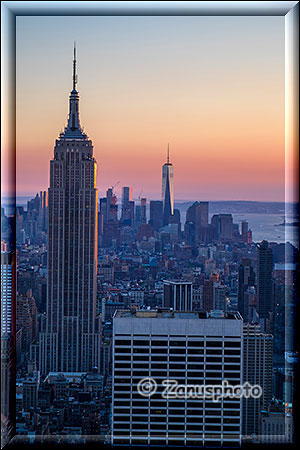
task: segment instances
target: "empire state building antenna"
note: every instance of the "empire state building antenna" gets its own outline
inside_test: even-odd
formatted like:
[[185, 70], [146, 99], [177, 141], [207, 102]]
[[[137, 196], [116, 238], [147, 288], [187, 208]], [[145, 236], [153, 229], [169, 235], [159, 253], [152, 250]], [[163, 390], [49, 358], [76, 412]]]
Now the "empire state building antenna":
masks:
[[74, 50], [73, 67], [73, 90], [76, 90], [77, 79], [76, 68], [76, 41], [74, 41]]

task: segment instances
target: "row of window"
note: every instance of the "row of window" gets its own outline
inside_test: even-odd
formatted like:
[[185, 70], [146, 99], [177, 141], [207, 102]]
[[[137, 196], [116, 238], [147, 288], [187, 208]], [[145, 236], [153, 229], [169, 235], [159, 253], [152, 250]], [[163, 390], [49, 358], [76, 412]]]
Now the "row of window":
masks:
[[[155, 422], [157, 423], [162, 422], [164, 427], [167, 428], [169, 422], [178, 422], [182, 425], [183, 429], [185, 425], [182, 422], [185, 416], [183, 415], [179, 417], [173, 416], [164, 416], [154, 415], [150, 415], [149, 418], [149, 422]], [[145, 417], [137, 416], [133, 416], [130, 420], [130, 416], [118, 416], [114, 418], [114, 427], [121, 425], [116, 422], [125, 422], [129, 425], [130, 423], [137, 422], [146, 422], [140, 426], [147, 428], [148, 426], [148, 422]], [[187, 421], [186, 426], [192, 423], [196, 423], [199, 428], [203, 426], [203, 422], [201, 417], [194, 417], [188, 416], [185, 420]], [[239, 419], [235, 419], [238, 421], [234, 424], [230, 423], [226, 423], [224, 417], [223, 423], [223, 427], [229, 430], [232, 430], [240, 427]], [[216, 424], [221, 426], [222, 422], [221, 418], [216, 417], [216, 418], [210, 420], [206, 418], [204, 422], [205, 422], [205, 427], [210, 426], [206, 424]], [[135, 428], [138, 424], [134, 424]]]
[[[204, 370], [204, 366], [207, 370], [222, 370], [222, 366], [227, 370], [239, 370], [240, 367], [239, 364], [234, 365], [230, 364], [220, 364], [219, 365], [220, 361], [208, 360], [205, 366], [203, 360], [191, 359], [181, 361], [177, 359], [170, 359], [168, 363], [168, 361], [159, 361], [161, 362], [154, 361], [148, 362], [150, 361], [145, 360], [141, 362], [140, 360], [133, 360], [132, 365], [133, 368], [149, 368], [147, 367], [156, 368], [160, 368], [167, 369], [168, 366], [174, 369], [182, 369], [186, 366], [192, 369]], [[127, 362], [122, 360], [116, 360], [119, 361], [115, 363], [115, 368], [131, 368], [131, 362], [129, 359]]]
[[[171, 408], [184, 408], [192, 414], [192, 410], [187, 409], [190, 408], [198, 408], [203, 409], [203, 402], [196, 402], [192, 403], [188, 400], [185, 406], [185, 400], [180, 401], [176, 400], [169, 400], [168, 409], [166, 407], [166, 401], [164, 406], [165, 408], [164, 410], [173, 415], [180, 414], [176, 411]], [[205, 410], [211, 409], [223, 411], [223, 409], [240, 409], [240, 403], [236, 401], [229, 402], [224, 400], [223, 404], [215, 402], [216, 403], [205, 402]], [[114, 400], [114, 407], [123, 406], [131, 411], [132, 414], [145, 414], [147, 418], [149, 414], [149, 408], [145, 409], [136, 407], [130, 408], [130, 401], [120, 401]], [[153, 403], [151, 406], [150, 410], [157, 408], [157, 406]], [[119, 408], [115, 408], [115, 416], [117, 411], [121, 411]], [[125, 413], [123, 408], [121, 413]], [[186, 411], [179, 411], [183, 413]]]
[[[165, 433], [171, 430], [177, 430], [179, 435], [181, 430], [184, 434], [185, 429], [188, 430], [194, 430], [198, 432], [204, 431], [205, 432], [210, 431], [218, 432], [222, 432], [222, 426], [217, 424], [211, 425], [205, 425], [205, 427], [199, 425], [187, 424], [186, 426], [181, 424], [173, 424], [175, 425], [170, 424], [166, 424]], [[117, 430], [125, 429], [127, 434], [132, 433], [132, 430], [128, 429], [128, 425], [124, 424], [116, 424], [115, 422], [114, 427], [114, 435]], [[232, 433], [241, 431], [239, 426], [229, 426], [223, 425], [223, 432], [230, 432]], [[148, 434], [148, 424], [134, 424], [132, 429], [137, 430], [144, 430]], [[155, 430], [155, 425], [151, 428]]]
[[[171, 421], [175, 422], [177, 421], [182, 422], [183, 417], [185, 416], [185, 420], [190, 423], [190, 422], [203, 423], [203, 417], [206, 424], [207, 423], [221, 423], [222, 419], [218, 416], [221, 416], [221, 411], [205, 411], [204, 415], [202, 410], [198, 411], [191, 410], [187, 410], [185, 415], [183, 414], [180, 415], [178, 411], [168, 409], [168, 416]], [[223, 417], [223, 423], [235, 425], [240, 423], [240, 418]], [[148, 417], [142, 416], [134, 416], [133, 414], [131, 421], [134, 422], [143, 422], [148, 423]], [[123, 415], [118, 415], [116, 411], [114, 417], [114, 422], [120, 422], [124, 421]], [[161, 415], [162, 413], [157, 412], [161, 410], [155, 410], [151, 409], [151, 417], [155, 415]], [[163, 416], [166, 416], [165, 412]], [[217, 417], [211, 417], [212, 415]]]
[[[239, 439], [234, 440], [230, 435], [230, 440], [225, 440], [226, 436], [227, 435], [223, 436], [223, 441], [217, 439], [203, 440], [202, 435], [194, 435], [194, 433], [188, 433], [186, 439], [181, 439], [170, 437], [165, 439], [161, 439], [156, 436], [149, 437], [149, 439], [142, 439], [135, 437], [127, 438], [123, 436], [119, 437], [114, 437], [114, 442], [118, 445], [126, 446], [135, 445], [147, 446], [151, 443], [152, 446], [162, 447], [166, 446], [167, 441], [171, 446], [175, 446], [184, 447], [186, 444], [190, 447], [194, 447], [205, 446], [205, 448], [210, 447], [221, 447], [221, 443], [223, 448], [237, 448], [240, 446]], [[206, 433], [205, 438], [210, 437]]]
[[[240, 381], [240, 374], [235, 372], [232, 377], [227, 373], [225, 373], [224, 376], [220, 373], [216, 375], [214, 371], [210, 372], [206, 372], [205, 378], [209, 380], [209, 384], [219, 384], [222, 380], [226, 378], [227, 379], [231, 378], [231, 384], [234, 384], [234, 381]], [[185, 379], [186, 371], [172, 371], [166, 372], [155, 370], [151, 370], [151, 376], [155, 378], [155, 379], [160, 378], [173, 378], [178, 379], [180, 378]], [[114, 374], [117, 378], [119, 376], [126, 377], [131, 380], [131, 377], [139, 377], [140, 379], [145, 376], [149, 376], [149, 370], [134, 370], [131, 372], [127, 370], [115, 370]], [[203, 373], [199, 375], [198, 369], [193, 372], [187, 372], [187, 377], [193, 377], [198, 378], [196, 377], [202, 376], [203, 378]], [[196, 380], [190, 380], [194, 382]], [[201, 383], [203, 382], [201, 379]]]
[[134, 348], [132, 352], [130, 348], [116, 348], [114, 352], [116, 356], [125, 358], [133, 357], [138, 356], [137, 354], [142, 354], [142, 356], [150, 356], [154, 354], [162, 354], [161, 359], [169, 355], [184, 355], [193, 356], [198, 355], [199, 359], [205, 355], [203, 354], [217, 356], [218, 354], [221, 359], [222, 355], [226, 356], [231, 355], [235, 355], [240, 356], [240, 350], [234, 349], [224, 349], [224, 353], [221, 349], [206, 349], [206, 353], [204, 349], [192, 349], [170, 348], [169, 349], [165, 348], [152, 348], [151, 351], [148, 347], [146, 348]]
[[180, 341], [166, 340], [134, 340], [136, 339], [131, 340], [115, 339], [115, 346], [131, 346], [133, 343], [133, 346], [145, 346], [149, 347], [149, 345], [153, 346], [170, 347], [204, 347], [204, 344], [206, 344], [206, 347], [216, 347], [218, 348], [223, 346], [227, 348], [227, 347], [236, 348], [240, 348], [242, 342], [238, 341], [234, 342], [235, 341], [211, 341], [207, 340], [197, 341], [188, 341], [184, 340]]
[[168, 363], [179, 362], [182, 364], [188, 363], [195, 362], [202, 365], [206, 362], [207, 363], [224, 364], [233, 364], [237, 365], [240, 364], [240, 358], [235, 359], [231, 358], [222, 360], [221, 358], [217, 357], [207, 356], [205, 361], [203, 357], [178, 356], [170, 355], [169, 358], [152, 357], [151, 359], [147, 356], [142, 356], [138, 355], [131, 358], [129, 357], [125, 357], [117, 355], [115, 358], [115, 364], [130, 364], [131, 361], [136, 364], [151, 364], [152, 366], [156, 363], [157, 364], [161, 364], [165, 365]]
[[[166, 407], [166, 402], [152, 402], [149, 409], [147, 403], [141, 402], [134, 402], [133, 400], [132, 405], [134, 408], [140, 406], [144, 408], [148, 408], [148, 412], [150, 410], [151, 414], [161, 414], [167, 411], [169, 415], [173, 415], [182, 417], [182, 411], [178, 411], [178, 409], [172, 409], [171, 405], [167, 410]], [[190, 404], [188, 400], [186, 415], [191, 416], [199, 416], [203, 417], [203, 403], [198, 401], [194, 404]], [[205, 407], [205, 416], [222, 416], [222, 408], [216, 406], [206, 402]], [[114, 410], [114, 414], [115, 420], [118, 420], [117, 417], [125, 414], [130, 414], [131, 410], [130, 408], [124, 408], [116, 407]], [[226, 423], [238, 423], [239, 419], [232, 419], [228, 422], [224, 419]], [[148, 421], [147, 417], [142, 417], [138, 416], [140, 420], [138, 421]], [[194, 409], [188, 409], [192, 407]]]

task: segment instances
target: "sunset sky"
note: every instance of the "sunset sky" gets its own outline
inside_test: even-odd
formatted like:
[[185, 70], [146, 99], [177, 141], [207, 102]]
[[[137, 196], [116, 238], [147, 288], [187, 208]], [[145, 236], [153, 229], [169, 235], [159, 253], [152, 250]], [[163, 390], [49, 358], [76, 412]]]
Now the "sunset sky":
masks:
[[31, 195], [48, 188], [49, 162], [52, 158], [55, 140], [66, 124], [68, 113], [68, 99], [72, 84], [72, 64], [73, 40], [77, 42], [78, 89], [80, 97], [80, 114], [81, 124], [93, 142], [95, 156], [98, 163], [98, 180], [99, 196], [104, 196], [107, 188], [119, 182], [115, 192], [120, 196], [121, 186], [132, 186], [135, 199], [140, 193], [150, 199], [159, 199], [161, 195], [161, 166], [165, 162], [168, 143], [170, 143], [170, 158], [174, 166], [175, 200], [243, 200], [284, 201], [284, 17], [142, 17], [27, 17], [17, 16], [17, 196]]

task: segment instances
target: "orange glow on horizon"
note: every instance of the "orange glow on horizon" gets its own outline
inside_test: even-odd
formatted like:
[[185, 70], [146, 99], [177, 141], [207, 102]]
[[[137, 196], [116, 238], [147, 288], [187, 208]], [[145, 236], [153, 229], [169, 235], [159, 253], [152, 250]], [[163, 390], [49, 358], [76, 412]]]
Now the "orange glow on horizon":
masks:
[[[170, 20], [162, 18], [101, 18], [90, 21], [86, 18], [80, 18], [81, 27], [78, 51], [78, 89], [80, 97], [80, 120], [94, 146], [94, 155], [98, 164], [97, 184], [99, 196], [103, 196], [107, 188], [120, 181], [117, 196], [122, 186], [132, 186], [135, 198], [142, 189], [145, 197], [154, 199], [161, 197], [161, 167], [166, 160], [167, 145], [170, 141], [170, 160], [174, 166], [174, 182], [175, 200], [255, 200], [284, 201], [284, 18], [277, 17], [255, 18], [174, 18]], [[47, 189], [49, 178], [49, 162], [52, 158], [55, 141], [66, 123], [68, 114], [68, 98], [71, 87], [72, 55], [69, 51], [69, 38], [57, 44], [51, 24], [58, 20], [62, 36], [73, 35], [73, 23], [80, 19], [38, 19], [25, 17], [18, 20], [17, 47], [17, 195], [32, 195], [37, 191]], [[105, 46], [98, 48], [94, 38], [100, 33], [106, 33]], [[40, 43], [32, 40], [32, 29], [39, 33]], [[47, 58], [41, 49], [44, 44], [49, 51]], [[144, 35], [140, 34], [142, 22]]]

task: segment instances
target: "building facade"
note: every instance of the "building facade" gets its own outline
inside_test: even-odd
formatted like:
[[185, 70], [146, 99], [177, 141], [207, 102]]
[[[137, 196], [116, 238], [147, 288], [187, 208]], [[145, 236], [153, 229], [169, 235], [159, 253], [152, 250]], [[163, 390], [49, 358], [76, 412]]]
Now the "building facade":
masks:
[[130, 226], [134, 226], [134, 202], [132, 198], [132, 187], [123, 187], [122, 190], [122, 204], [121, 223], [124, 225]]
[[100, 321], [96, 316], [96, 281], [97, 259], [97, 199], [96, 176], [97, 164], [93, 154], [92, 142], [81, 128], [79, 118], [79, 96], [75, 86], [77, 82], [75, 48], [74, 50], [73, 73], [73, 89], [70, 95], [68, 124], [57, 140], [54, 150], [54, 157], [50, 164], [50, 186], [48, 192], [48, 276], [46, 317], [42, 324], [40, 336], [40, 370], [43, 375], [51, 371], [91, 371], [94, 366], [99, 367], [100, 355]]
[[255, 275], [254, 270], [252, 266], [252, 261], [248, 258], [243, 258], [240, 265], [238, 269], [238, 309], [244, 319], [248, 320], [248, 306], [245, 300], [245, 293], [249, 287], [255, 285]]
[[[232, 384], [241, 384], [242, 332], [242, 320], [239, 313], [225, 314], [218, 312], [204, 313], [188, 312], [150, 311], [118, 311], [114, 317], [113, 326], [113, 382], [112, 405], [112, 445], [146, 445], [215, 446], [239, 446], [241, 431], [241, 400], [225, 398], [220, 402], [205, 398], [167, 399], [162, 397], [162, 380], [167, 379], [177, 380], [181, 384], [221, 384], [224, 378]], [[146, 397], [138, 393], [137, 384], [145, 377], [151, 377], [157, 384], [157, 390], [153, 395]]]
[[174, 281], [164, 280], [164, 285], [163, 308], [171, 308], [175, 310], [182, 311], [192, 311], [192, 302], [193, 298], [192, 289], [192, 282], [182, 281]]
[[291, 413], [285, 410], [285, 405], [274, 402], [266, 410], [262, 411], [261, 418], [261, 429], [260, 442], [261, 444], [274, 445], [278, 444], [291, 446], [294, 442], [294, 424], [293, 417]]
[[265, 326], [266, 319], [269, 317], [269, 313], [273, 310], [273, 288], [272, 281], [273, 259], [272, 248], [269, 247], [269, 243], [267, 241], [263, 241], [258, 245], [257, 262], [257, 285], [258, 313], [261, 320], [262, 318], [262, 326], [266, 327]]
[[1, 251], [1, 448], [5, 445], [15, 433], [15, 393], [16, 373], [15, 369], [16, 363], [16, 256], [14, 252]]
[[157, 232], [163, 225], [163, 203], [162, 201], [154, 200], [155, 201], [150, 201], [150, 219], [149, 223]]
[[243, 398], [243, 436], [250, 436], [254, 434], [258, 436], [260, 432], [261, 410], [267, 409], [272, 397], [272, 381], [273, 371], [272, 367], [273, 353], [273, 335], [261, 333], [260, 325], [256, 324], [245, 324], [243, 334], [243, 382], [248, 382], [252, 385], [259, 385], [262, 389], [262, 396], [259, 398]]
[[226, 300], [226, 286], [222, 285], [221, 283], [215, 282], [213, 288], [213, 309], [225, 311], [227, 307]]
[[231, 214], [214, 214], [211, 220], [211, 223], [215, 230], [215, 236], [217, 240], [224, 241], [232, 241], [233, 237], [233, 219]]

